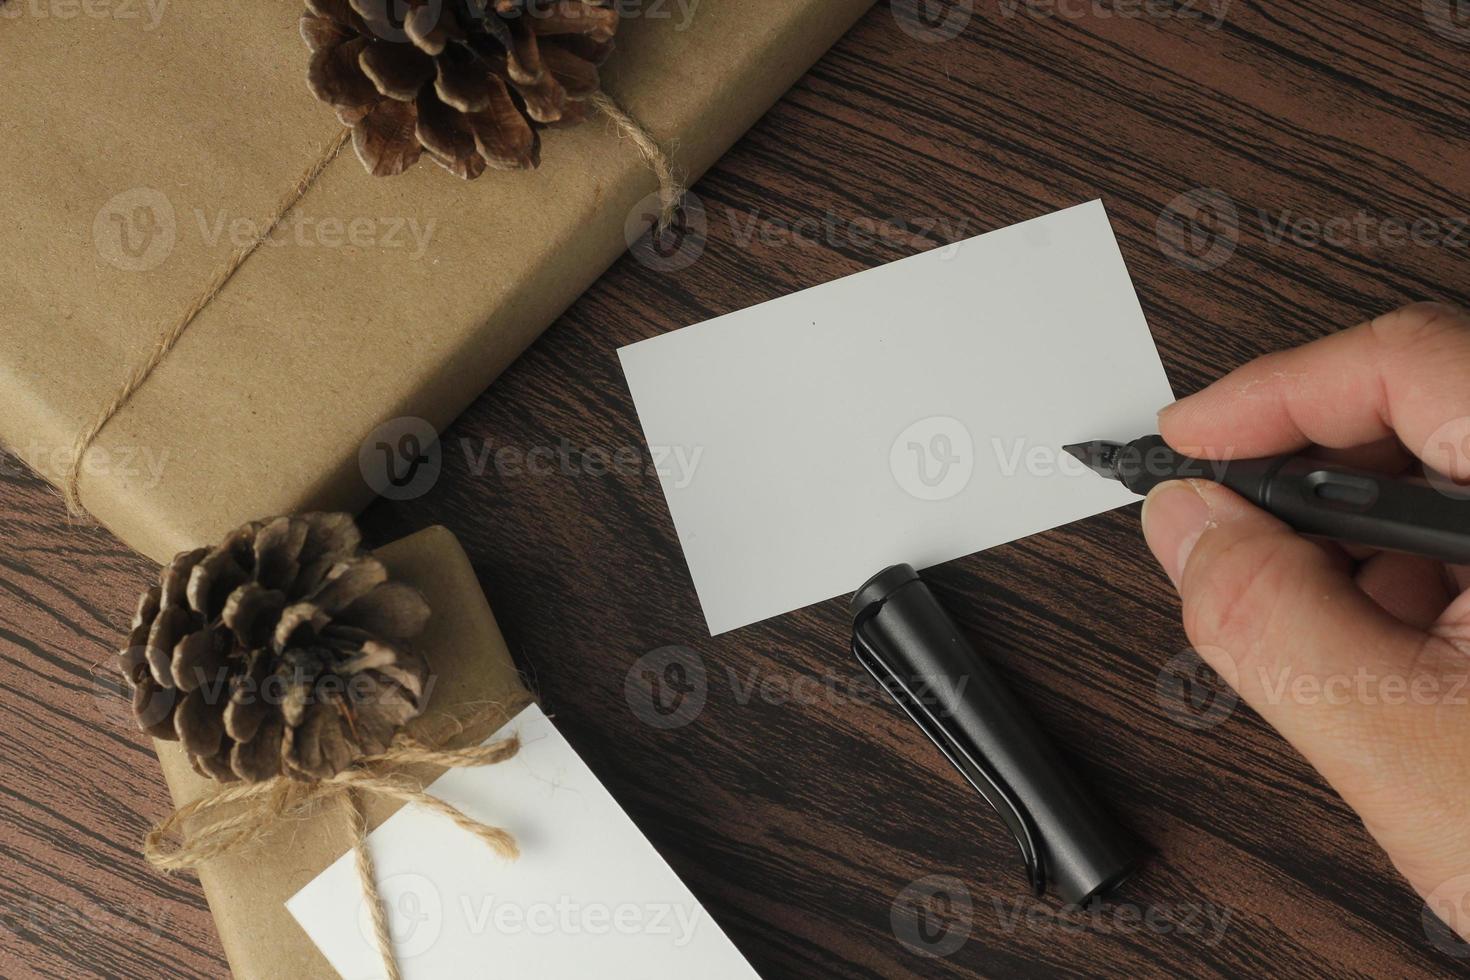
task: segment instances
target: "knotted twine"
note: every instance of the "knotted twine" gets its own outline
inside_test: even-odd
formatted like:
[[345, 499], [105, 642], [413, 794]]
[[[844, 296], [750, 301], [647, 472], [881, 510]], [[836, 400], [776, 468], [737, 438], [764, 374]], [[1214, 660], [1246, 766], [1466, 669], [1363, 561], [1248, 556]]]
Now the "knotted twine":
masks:
[[[80, 497], [80, 483], [87, 453], [109, 423], [140, 390], [202, 312], [217, 297], [256, 251], [270, 239], [282, 222], [347, 144], [352, 131], [344, 129], [324, 150], [283, 197], [262, 231], [235, 251], [184, 312], [160, 331], [149, 354], [128, 376], [112, 398], [87, 427], [77, 434], [62, 489], [69, 512], [76, 518], [87, 514]], [[619, 137], [628, 139], [657, 179], [660, 209], [656, 230], [663, 233], [675, 217], [685, 189], [680, 174], [647, 130], [610, 96], [599, 90], [589, 102], [609, 120]]]
[[[427, 793], [422, 782], [394, 770], [409, 765], [431, 765], [445, 770], [495, 765], [516, 756], [521, 744], [517, 735], [486, 744], [451, 750], [425, 743], [400, 730], [387, 752], [362, 758], [333, 777], [313, 782], [279, 776], [263, 782], [220, 785], [213, 794], [178, 808], [146, 834], [143, 853], [154, 866], [164, 870], [196, 870], [209, 860], [262, 841], [281, 821], [309, 817], [338, 801], [345, 802], [350, 821], [356, 870], [372, 922], [375, 942], [389, 980], [401, 980], [386, 912], [377, 884], [362, 800], [367, 796], [376, 796], [418, 806], [447, 819], [485, 844], [492, 852], [512, 861], [520, 855], [517, 843], [507, 830], [477, 821], [450, 804]], [[458, 732], [493, 724], [507, 717], [507, 709], [497, 706], [459, 724]]]

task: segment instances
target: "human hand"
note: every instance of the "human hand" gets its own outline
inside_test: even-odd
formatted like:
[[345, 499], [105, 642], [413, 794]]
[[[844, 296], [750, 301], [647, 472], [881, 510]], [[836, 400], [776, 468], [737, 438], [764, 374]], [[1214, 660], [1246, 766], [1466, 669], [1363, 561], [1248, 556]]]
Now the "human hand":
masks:
[[[1199, 655], [1306, 757], [1357, 813], [1400, 871], [1447, 924], [1470, 939], [1470, 567], [1309, 541], [1224, 487], [1204, 481], [1177, 481], [1155, 488], [1144, 505], [1143, 526], [1148, 544], [1181, 594], [1186, 632]], [[1470, 316], [1451, 307], [1419, 303], [1300, 348], [1263, 357], [1160, 413], [1161, 434], [1178, 451], [1205, 458], [1251, 458], [1324, 447], [1312, 454], [1367, 469], [1399, 473], [1420, 462], [1470, 488]]]

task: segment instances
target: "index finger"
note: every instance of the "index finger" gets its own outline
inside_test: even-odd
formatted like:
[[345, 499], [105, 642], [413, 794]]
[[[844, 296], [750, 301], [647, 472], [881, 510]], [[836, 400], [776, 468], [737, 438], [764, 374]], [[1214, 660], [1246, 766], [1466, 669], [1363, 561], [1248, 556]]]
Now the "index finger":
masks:
[[1160, 416], [1160, 432], [1175, 449], [1204, 458], [1250, 458], [1294, 452], [1312, 444], [1343, 450], [1396, 435], [1423, 463], [1460, 481], [1470, 480], [1470, 317], [1455, 307], [1438, 304], [1417, 304], [1292, 350], [1268, 355], [1243, 366], [1207, 388], [1168, 407]]

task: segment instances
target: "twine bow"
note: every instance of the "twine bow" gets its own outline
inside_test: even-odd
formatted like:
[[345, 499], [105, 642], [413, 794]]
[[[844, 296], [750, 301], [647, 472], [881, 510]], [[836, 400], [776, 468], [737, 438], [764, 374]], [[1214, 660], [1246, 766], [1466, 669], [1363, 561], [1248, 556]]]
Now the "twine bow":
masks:
[[[515, 838], [506, 830], [475, 820], [448, 803], [427, 793], [422, 782], [395, 770], [408, 765], [429, 765], [445, 769], [469, 768], [494, 765], [514, 757], [521, 747], [518, 736], [458, 749], [444, 749], [400, 732], [387, 752], [363, 758], [329, 779], [308, 782], [283, 776], [261, 782], [223, 785], [213, 794], [180, 807], [153, 828], [145, 838], [143, 852], [150, 863], [163, 870], [197, 869], [212, 859], [260, 841], [281, 821], [310, 816], [340, 800], [346, 802], [351, 823], [356, 868], [371, 917], [377, 946], [389, 980], [402, 980], [367, 840], [367, 821], [362, 802], [366, 796], [377, 796], [421, 807], [441, 816], [477, 838], [493, 852], [512, 861], [520, 855]], [[460, 729], [506, 717], [498, 708], [462, 725]]]

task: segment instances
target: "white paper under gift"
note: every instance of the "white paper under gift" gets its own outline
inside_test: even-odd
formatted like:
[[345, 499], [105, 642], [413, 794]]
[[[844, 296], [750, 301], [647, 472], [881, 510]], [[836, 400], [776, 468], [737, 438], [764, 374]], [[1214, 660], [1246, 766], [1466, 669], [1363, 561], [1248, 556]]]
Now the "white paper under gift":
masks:
[[[445, 980], [464, 977], [526, 978], [530, 980], [689, 980], [758, 980], [744, 958], [541, 711], [532, 704], [487, 742], [518, 732], [523, 746], [514, 758], [494, 766], [449, 771], [427, 789], [477, 820], [508, 829], [516, 838], [523, 854], [513, 863], [494, 856], [481, 842], [439, 817], [409, 804], [386, 821], [368, 837], [404, 980]], [[353, 857], [349, 852], [289, 899], [286, 906], [334, 967], [347, 980], [384, 976]]]

